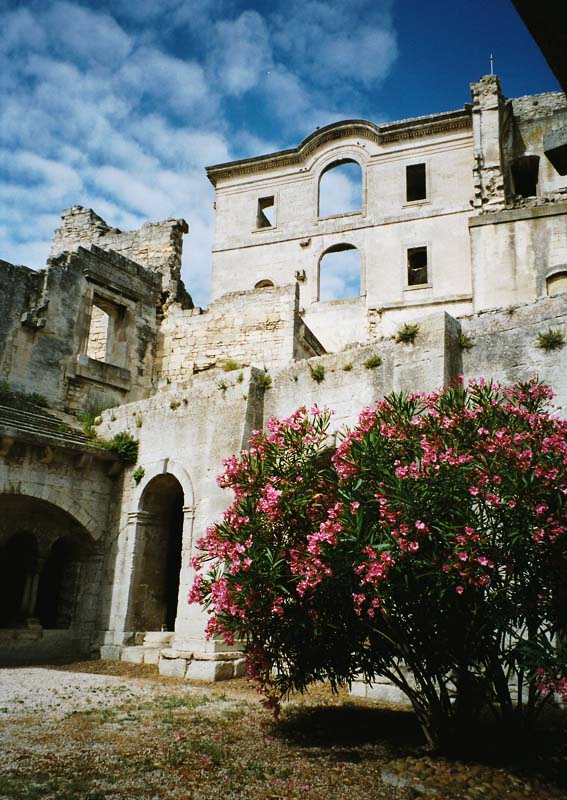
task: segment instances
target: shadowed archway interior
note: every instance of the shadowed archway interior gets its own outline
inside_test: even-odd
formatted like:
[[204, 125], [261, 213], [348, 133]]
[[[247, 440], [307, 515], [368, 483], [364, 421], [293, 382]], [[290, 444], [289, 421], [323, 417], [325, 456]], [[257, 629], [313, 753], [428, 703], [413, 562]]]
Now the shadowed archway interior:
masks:
[[181, 563], [184, 493], [179, 481], [172, 474], [162, 474], [152, 479], [144, 491], [139, 508], [145, 513], [145, 519], [138, 531], [138, 548], [132, 597], [132, 625], [136, 631], [174, 630], [177, 608]]

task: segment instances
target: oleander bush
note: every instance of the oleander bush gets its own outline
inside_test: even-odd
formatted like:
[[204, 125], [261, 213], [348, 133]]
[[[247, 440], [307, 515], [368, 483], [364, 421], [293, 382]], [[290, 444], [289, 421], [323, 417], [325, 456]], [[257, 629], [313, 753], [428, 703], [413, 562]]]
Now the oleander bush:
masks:
[[269, 420], [267, 433], [254, 432], [248, 450], [227, 460], [218, 484], [235, 494], [222, 520], [209, 528], [199, 544], [202, 553], [193, 561], [198, 573], [189, 599], [207, 606], [209, 634], [244, 642], [249, 671], [272, 708], [292, 690], [302, 690], [312, 681], [327, 680], [336, 688], [361, 675], [369, 684], [379, 676], [388, 677], [410, 699], [430, 746], [448, 748], [469, 732], [481, 715], [491, 712], [507, 730], [529, 731], [542, 708], [560, 693], [567, 700], [567, 659], [564, 645], [567, 601], [567, 423], [547, 410], [552, 391], [534, 380], [506, 388], [480, 381], [465, 387], [459, 384], [431, 394], [394, 394], [362, 412], [355, 428], [346, 432], [332, 456], [329, 447], [330, 411], [301, 408], [286, 420]]

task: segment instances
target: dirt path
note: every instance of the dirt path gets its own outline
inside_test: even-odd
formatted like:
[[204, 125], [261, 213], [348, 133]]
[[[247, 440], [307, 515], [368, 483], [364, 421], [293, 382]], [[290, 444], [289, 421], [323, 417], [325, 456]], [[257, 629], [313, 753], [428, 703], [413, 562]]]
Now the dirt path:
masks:
[[244, 680], [212, 685], [197, 685], [156, 675], [153, 668], [110, 662], [88, 662], [56, 668], [32, 667], [0, 670], [0, 800], [162, 800], [243, 800], [293, 798], [308, 800], [407, 800], [418, 797], [442, 800], [557, 800], [567, 797], [567, 791], [530, 773], [470, 763], [454, 762], [426, 756], [412, 713], [402, 709], [394, 710], [350, 701], [346, 693], [336, 698], [324, 687], [316, 687], [308, 696], [293, 700], [286, 708], [283, 721], [276, 726]]

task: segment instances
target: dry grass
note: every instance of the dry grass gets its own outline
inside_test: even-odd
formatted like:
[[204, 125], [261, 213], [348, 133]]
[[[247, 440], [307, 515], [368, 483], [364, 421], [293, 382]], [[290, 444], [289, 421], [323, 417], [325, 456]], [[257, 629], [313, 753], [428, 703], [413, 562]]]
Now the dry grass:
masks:
[[122, 800], [149, 799], [204, 800], [275, 800], [279, 798], [325, 799], [408, 800], [416, 797], [467, 800], [558, 800], [567, 796], [556, 780], [567, 759], [559, 753], [547, 760], [557, 771], [544, 781], [536, 771], [428, 757], [411, 712], [351, 701], [346, 693], [334, 696], [326, 686], [317, 686], [305, 696], [292, 698], [278, 724], [259, 706], [256, 695], [245, 681], [192, 685], [176, 679], [157, 676], [153, 667], [111, 662], [85, 662], [57, 668], [67, 671], [119, 676], [125, 687], [144, 687], [144, 694], [116, 690], [116, 700], [109, 704], [54, 713], [12, 716], [1, 732], [0, 800]]

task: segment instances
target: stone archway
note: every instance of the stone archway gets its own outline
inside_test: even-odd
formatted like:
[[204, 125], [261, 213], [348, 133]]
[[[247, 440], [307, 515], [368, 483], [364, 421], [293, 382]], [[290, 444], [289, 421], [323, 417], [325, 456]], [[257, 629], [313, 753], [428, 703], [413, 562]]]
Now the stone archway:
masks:
[[135, 632], [160, 631], [173, 631], [175, 627], [180, 579], [184, 515], [184, 490], [178, 479], [172, 473], [161, 473], [152, 478], [143, 489], [136, 518], [136, 549], [129, 615], [130, 619], [129, 628]]
[[[66, 511], [46, 501], [21, 494], [0, 494], [0, 626], [3, 630], [0, 658], [4, 660], [19, 656], [27, 660], [40, 659], [56, 650], [60, 657], [79, 653], [95, 624], [96, 611], [93, 607], [92, 600], [99, 578], [100, 556], [92, 539], [82, 525]], [[51, 635], [45, 639], [48, 629]]]

